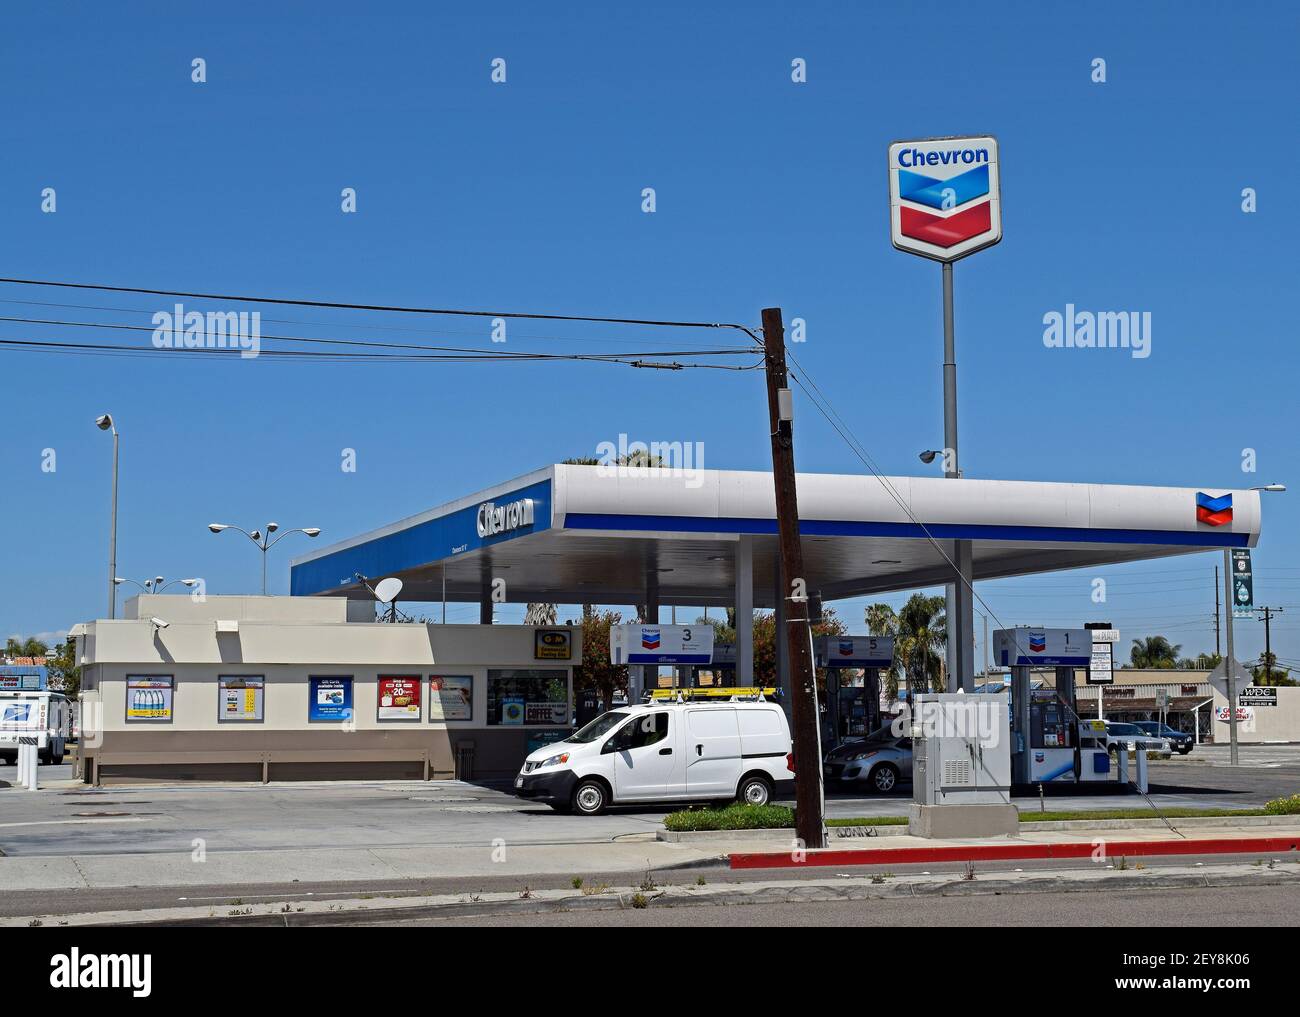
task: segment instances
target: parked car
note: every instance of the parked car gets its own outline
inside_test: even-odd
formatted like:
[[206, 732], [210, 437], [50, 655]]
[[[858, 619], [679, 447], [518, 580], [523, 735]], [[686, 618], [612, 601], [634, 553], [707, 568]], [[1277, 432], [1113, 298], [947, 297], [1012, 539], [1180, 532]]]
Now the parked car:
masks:
[[596, 816], [613, 804], [732, 800], [758, 805], [767, 804], [775, 794], [792, 792], [794, 770], [791, 739], [785, 714], [780, 705], [770, 702], [721, 701], [636, 704], [604, 713], [567, 738], [530, 752], [513, 784], [516, 795], [548, 804], [557, 810]]
[[900, 784], [912, 782], [912, 741], [910, 737], [895, 734], [891, 727], [881, 727], [864, 738], [850, 739], [826, 754], [823, 765], [826, 782], [844, 785], [864, 785], [871, 790], [880, 793], [892, 793]]
[[1185, 755], [1190, 753], [1195, 743], [1192, 734], [1174, 729], [1168, 725], [1153, 721], [1135, 722], [1135, 726], [1149, 735], [1166, 739], [1173, 750]]
[[1105, 721], [1107, 746], [1108, 752], [1117, 753], [1122, 749], [1129, 752], [1141, 750], [1169, 756], [1172, 752], [1169, 741], [1165, 738], [1151, 735], [1134, 723], [1110, 721]]

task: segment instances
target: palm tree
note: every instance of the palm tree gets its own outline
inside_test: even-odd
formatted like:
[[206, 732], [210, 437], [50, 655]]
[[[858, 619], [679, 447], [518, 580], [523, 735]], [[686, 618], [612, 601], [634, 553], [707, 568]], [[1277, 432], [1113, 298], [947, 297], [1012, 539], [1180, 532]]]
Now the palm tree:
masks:
[[1159, 669], [1171, 669], [1176, 666], [1181, 645], [1172, 645], [1164, 636], [1151, 636], [1144, 639], [1134, 639], [1130, 657], [1132, 666], [1136, 668]]
[[905, 672], [909, 704], [914, 692], [926, 692], [942, 685], [944, 668], [943, 655], [947, 642], [945, 598], [939, 595], [929, 596], [915, 592], [907, 601], [898, 615], [898, 633], [895, 646], [896, 659], [902, 666]]
[[13, 657], [23, 657], [40, 658], [45, 656], [48, 650], [48, 645], [32, 636], [22, 640], [9, 636], [6, 647], [6, 656]]
[[557, 605], [553, 603], [527, 603], [523, 625], [542, 626], [552, 626], [556, 624], [557, 618]]

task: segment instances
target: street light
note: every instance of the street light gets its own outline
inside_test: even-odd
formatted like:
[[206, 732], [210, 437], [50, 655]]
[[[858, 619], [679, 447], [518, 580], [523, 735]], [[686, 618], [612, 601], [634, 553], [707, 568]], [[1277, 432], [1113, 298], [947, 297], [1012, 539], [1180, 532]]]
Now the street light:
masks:
[[259, 530], [248, 531], [232, 524], [210, 523], [208, 528], [213, 534], [218, 534], [228, 529], [234, 529], [248, 537], [262, 552], [262, 595], [265, 596], [267, 583], [266, 574], [268, 550], [286, 536], [295, 533], [302, 533], [311, 538], [317, 537], [322, 531], [317, 527], [298, 528], [287, 530], [272, 540], [269, 536], [280, 529], [276, 522], [268, 522], [265, 535]]
[[113, 581], [116, 586], [125, 583], [130, 583], [146, 593], [157, 594], [173, 585], [180, 584], [191, 588], [197, 585], [199, 580], [195, 578], [176, 579], [164, 584], [164, 577], [158, 576], [141, 583], [128, 578], [114, 577]]
[[922, 463], [927, 464], [931, 464], [940, 453], [938, 450], [926, 450], [919, 453], [919, 458]]
[[[1235, 603], [1233, 587], [1233, 578], [1230, 549], [1226, 548], [1223, 550], [1225, 594], [1225, 609], [1226, 657], [1224, 661], [1224, 667], [1228, 704], [1230, 736], [1230, 764], [1237, 765], [1239, 760], [1237, 730], [1237, 710], [1233, 626], [1233, 608]], [[1250, 488], [1251, 491], [1270, 493], [1286, 492], [1286, 485], [1277, 483]]]
[[116, 556], [117, 502], [119, 435], [110, 414], [102, 414], [95, 420], [96, 426], [102, 431], [111, 431], [113, 438], [113, 460], [111, 498], [111, 513], [108, 574], [109, 578], [109, 619], [115, 619]]

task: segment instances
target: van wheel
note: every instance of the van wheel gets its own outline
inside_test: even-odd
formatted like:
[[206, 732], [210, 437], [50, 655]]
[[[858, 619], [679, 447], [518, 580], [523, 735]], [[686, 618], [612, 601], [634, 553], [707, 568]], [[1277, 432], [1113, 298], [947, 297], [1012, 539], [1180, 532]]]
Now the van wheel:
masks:
[[594, 816], [603, 813], [607, 804], [607, 793], [605, 787], [599, 780], [587, 779], [582, 781], [575, 787], [572, 798], [573, 810], [584, 815]]
[[871, 771], [869, 779], [874, 790], [880, 793], [889, 793], [894, 790], [898, 782], [899, 772], [891, 763], [881, 763]]
[[771, 798], [772, 790], [770, 783], [761, 776], [750, 776], [741, 781], [736, 800], [744, 804], [760, 806], [768, 804]]

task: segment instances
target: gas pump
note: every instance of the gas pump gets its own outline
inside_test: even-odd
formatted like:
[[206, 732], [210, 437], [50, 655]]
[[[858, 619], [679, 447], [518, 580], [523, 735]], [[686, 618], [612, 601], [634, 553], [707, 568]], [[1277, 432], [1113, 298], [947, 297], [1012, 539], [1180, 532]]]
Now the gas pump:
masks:
[[[893, 666], [894, 638], [886, 636], [819, 636], [814, 641], [814, 654], [816, 666], [827, 670], [827, 716], [830, 732], [828, 749], [848, 738], [866, 735], [878, 727], [880, 718], [880, 672]], [[863, 686], [842, 685], [842, 672], [846, 669], [860, 669], [864, 671]]]
[[[1077, 712], [1074, 691], [1074, 668], [1090, 663], [1091, 633], [1085, 629], [1058, 629], [1019, 627], [993, 633], [996, 660], [1011, 669], [1012, 781], [1017, 784], [1100, 781], [1113, 780], [1104, 729], [1096, 730], [1096, 722], [1082, 720]], [[1054, 667], [1056, 688], [1031, 689], [1032, 667]]]

